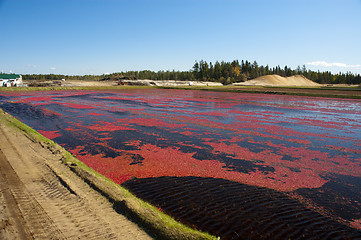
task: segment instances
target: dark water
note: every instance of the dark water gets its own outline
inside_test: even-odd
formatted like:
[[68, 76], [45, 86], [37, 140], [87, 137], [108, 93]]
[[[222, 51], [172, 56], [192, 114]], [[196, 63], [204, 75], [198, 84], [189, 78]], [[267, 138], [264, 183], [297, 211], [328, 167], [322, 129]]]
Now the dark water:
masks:
[[246, 185], [222, 179], [189, 177], [162, 177], [158, 178], [133, 179], [122, 184], [141, 198], [150, 202], [163, 210], [163, 211], [189, 225], [225, 239], [355, 239], [361, 237], [361, 232], [357, 231], [307, 208], [296, 200], [292, 199], [284, 193], [269, 189]]

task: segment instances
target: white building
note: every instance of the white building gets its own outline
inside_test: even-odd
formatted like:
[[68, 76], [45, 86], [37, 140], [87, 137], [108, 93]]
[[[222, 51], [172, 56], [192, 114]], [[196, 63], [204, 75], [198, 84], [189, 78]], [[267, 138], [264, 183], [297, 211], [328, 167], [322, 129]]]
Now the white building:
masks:
[[8, 74], [0, 73], [0, 86], [10, 87], [11, 86], [15, 86], [15, 87], [20, 85], [21, 83], [22, 85], [22, 76], [17, 74]]

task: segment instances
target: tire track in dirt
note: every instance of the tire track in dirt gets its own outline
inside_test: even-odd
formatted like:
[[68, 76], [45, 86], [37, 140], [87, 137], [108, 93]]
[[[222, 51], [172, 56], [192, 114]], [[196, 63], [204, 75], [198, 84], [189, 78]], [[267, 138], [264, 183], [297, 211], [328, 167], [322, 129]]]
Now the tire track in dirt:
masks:
[[61, 184], [55, 176], [51, 174], [47, 174], [46, 177], [41, 180], [39, 188], [39, 194], [40, 202], [46, 204], [46, 208], [48, 212], [52, 212], [52, 216], [57, 225], [58, 225], [67, 239], [117, 239], [116, 236], [112, 233], [112, 229], [101, 221], [95, 213], [87, 206], [86, 202], [71, 192]]
[[1, 192], [0, 199], [0, 204], [2, 203], [3, 210], [0, 209], [0, 223], [12, 223], [0, 225], [0, 239], [7, 239], [136, 239], [153, 239], [135, 224], [122, 215], [116, 213], [111, 204], [97, 192], [93, 190], [66, 167], [60, 163], [61, 156], [56, 156], [48, 150], [43, 148], [37, 143], [32, 142], [22, 134], [11, 131], [0, 124], [0, 188]]
[[16, 229], [18, 230], [20, 239], [64, 239], [63, 235], [55, 225], [35, 198], [28, 194], [24, 186], [7, 160], [2, 151], [0, 151], [1, 179], [3, 190], [4, 185], [8, 186], [5, 192], [5, 201], [11, 210], [11, 215], [16, 223]]
[[10, 188], [9, 179], [9, 175], [13, 174], [13, 170], [10, 165], [7, 161], [2, 151], [0, 149], [0, 185], [1, 193], [0, 191], [1, 202], [2, 208], [0, 213], [1, 221], [2, 225], [0, 229], [0, 238], [3, 239], [12, 237], [18, 239], [27, 239], [31, 238], [31, 234], [28, 228], [25, 223], [25, 219], [22, 217], [21, 212], [18, 206], [14, 196]]

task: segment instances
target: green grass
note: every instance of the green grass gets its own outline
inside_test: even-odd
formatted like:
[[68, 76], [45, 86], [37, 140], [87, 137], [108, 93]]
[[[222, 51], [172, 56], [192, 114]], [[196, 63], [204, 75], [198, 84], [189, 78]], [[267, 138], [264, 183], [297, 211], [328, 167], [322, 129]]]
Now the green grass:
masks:
[[128, 89], [147, 88], [151, 88], [153, 87], [141, 86], [129, 86], [124, 85], [120, 86], [84, 86], [64, 87], [59, 86], [53, 87], [4, 87], [0, 87], [0, 92], [16, 92], [21, 91], [19, 92], [34, 91], [58, 91], [79, 90], [105, 90], [124, 89]]
[[10, 127], [14, 127], [22, 131], [23, 132], [33, 141], [37, 140], [37, 141], [52, 145], [55, 145], [55, 143], [51, 140], [47, 138], [40, 134], [36, 131], [27, 125], [25, 124], [8, 114], [0, 108], [0, 114], [2, 115], [1, 120], [4, 123], [8, 126]]
[[148, 203], [138, 198], [126, 189], [107, 178], [86, 165], [53, 141], [45, 137], [30, 127], [5, 112], [0, 107], [0, 121], [16, 131], [21, 131], [30, 139], [34, 142], [38, 142], [43, 146], [54, 152], [60, 152], [62, 155], [62, 160], [65, 165], [72, 167], [76, 167], [79, 172], [86, 172], [84, 181], [90, 181], [100, 193], [108, 197], [111, 202], [116, 203], [121, 203], [130, 215], [135, 215], [135, 218], [156, 234], [159, 239], [205, 239], [214, 240], [218, 238], [209, 234], [195, 230], [178, 222], [155, 207]]
[[[338, 94], [328, 93], [327, 90], [344, 90], [342, 89], [325, 89], [317, 87], [318, 88], [308, 87], [297, 88], [283, 87], [273, 87], [251, 86], [253, 87], [247, 86], [224, 86], [220, 87], [216, 86], [212, 87], [213, 86], [187, 86], [183, 87], [157, 87], [163, 89], [172, 89], [195, 90], [209, 91], [220, 92], [224, 92], [247, 93], [268, 94], [283, 95], [300, 96], [321, 97], [334, 98], [357, 99], [361, 99], [361, 95], [352, 95], [352, 93], [348, 94]], [[308, 90], [312, 89], [317, 90], [326, 90], [322, 93], [318, 92], [313, 93], [307, 92], [291, 92], [281, 91], [285, 89], [303, 89]], [[348, 89], [351, 93], [353, 91], [360, 92], [359, 88]]]

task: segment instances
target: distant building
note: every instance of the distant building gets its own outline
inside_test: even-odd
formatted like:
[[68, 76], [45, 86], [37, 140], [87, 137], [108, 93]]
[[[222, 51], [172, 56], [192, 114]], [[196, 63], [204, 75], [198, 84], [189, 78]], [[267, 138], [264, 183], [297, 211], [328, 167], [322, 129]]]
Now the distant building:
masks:
[[22, 84], [22, 76], [17, 74], [8, 74], [0, 73], [0, 86], [10, 87], [11, 86], [18, 86]]

